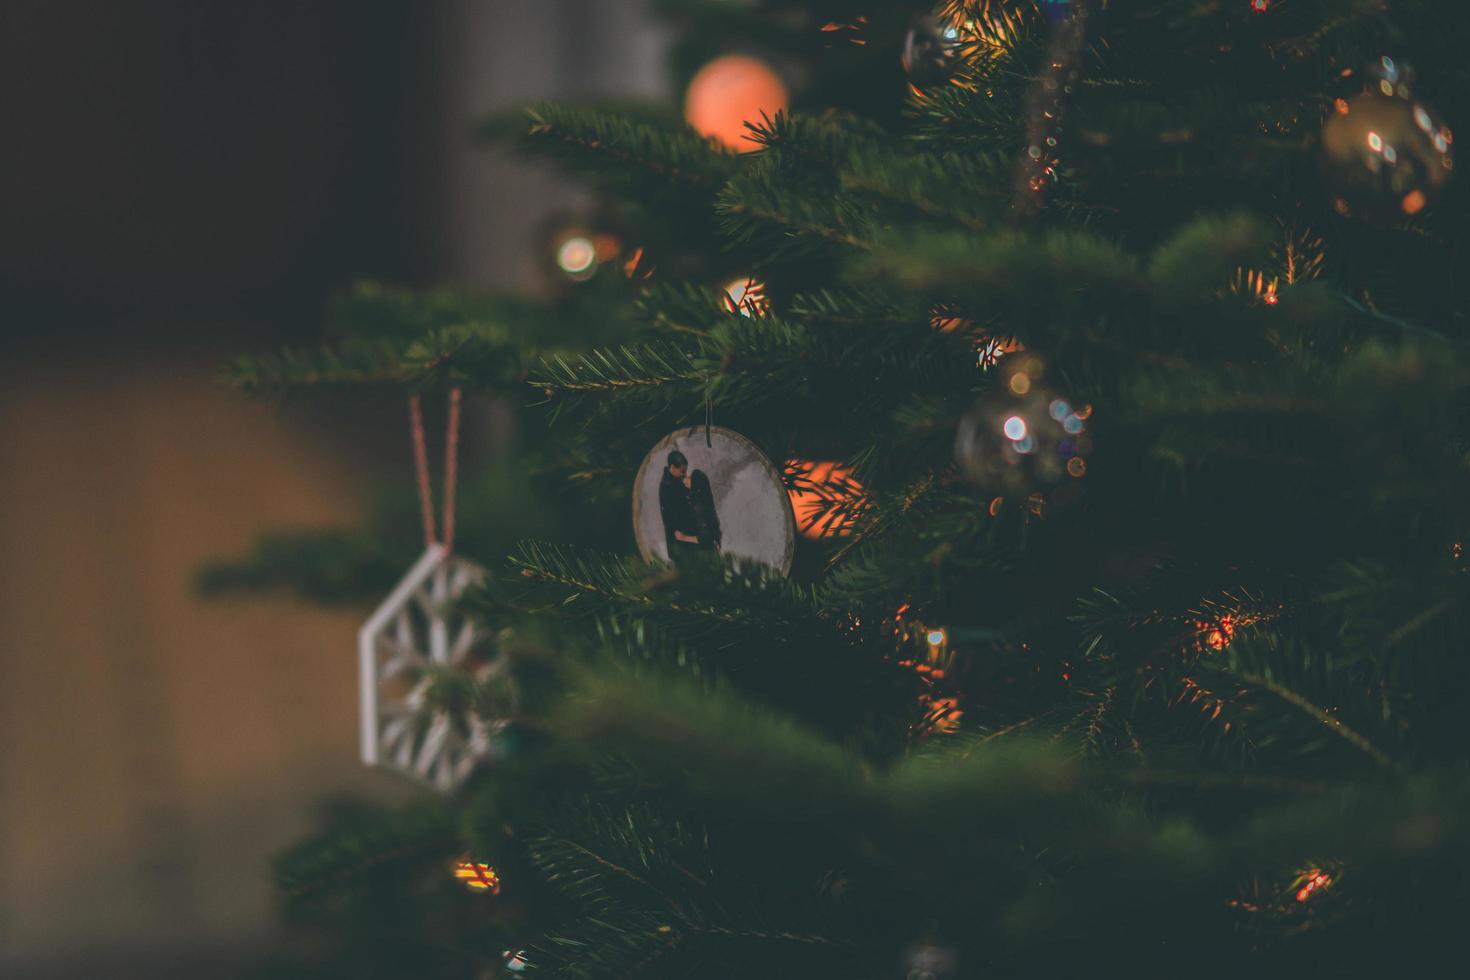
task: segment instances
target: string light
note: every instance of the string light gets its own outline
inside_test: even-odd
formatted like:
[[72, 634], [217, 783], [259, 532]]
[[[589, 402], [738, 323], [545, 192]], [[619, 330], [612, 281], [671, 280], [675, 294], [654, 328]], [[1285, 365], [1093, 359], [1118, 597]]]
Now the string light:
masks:
[[645, 250], [641, 245], [632, 250], [622, 265], [622, 270], [625, 277], [631, 279], [649, 279], [653, 275], [654, 267], [648, 260]]
[[1300, 903], [1305, 902], [1321, 891], [1329, 887], [1333, 882], [1333, 877], [1319, 868], [1306, 872], [1298, 878], [1297, 887], [1295, 894], [1296, 901]]
[[927, 726], [931, 732], [949, 733], [959, 730], [964, 712], [959, 708], [959, 700], [953, 696], [930, 699], [926, 716]]
[[454, 872], [455, 877], [463, 882], [467, 888], [473, 891], [487, 892], [493, 895], [499, 894], [501, 886], [499, 875], [492, 866], [481, 862], [461, 861], [456, 866]]
[[592, 275], [596, 261], [596, 248], [591, 239], [579, 235], [570, 237], [561, 243], [557, 250], [557, 263], [561, 270], [574, 280], [584, 280]]
[[991, 368], [1006, 354], [1025, 349], [1018, 341], [991, 337], [976, 341], [977, 366], [983, 370]]
[[1217, 652], [1226, 648], [1232, 640], [1235, 634], [1237, 626], [1236, 617], [1228, 612], [1214, 621], [1196, 621], [1195, 626], [1200, 632], [1200, 642], [1211, 650]]
[[1006, 354], [1024, 350], [1024, 346], [1015, 338], [998, 336], [976, 329], [972, 322], [949, 311], [937, 310], [931, 315], [930, 325], [937, 332], [943, 334], [961, 333], [974, 336], [974, 347], [977, 365], [983, 371], [992, 367]]
[[726, 284], [723, 291], [724, 305], [729, 312], [736, 313], [753, 318], [758, 317], [769, 311], [770, 303], [765, 293], [765, 284], [759, 280], [748, 277], [741, 277]]

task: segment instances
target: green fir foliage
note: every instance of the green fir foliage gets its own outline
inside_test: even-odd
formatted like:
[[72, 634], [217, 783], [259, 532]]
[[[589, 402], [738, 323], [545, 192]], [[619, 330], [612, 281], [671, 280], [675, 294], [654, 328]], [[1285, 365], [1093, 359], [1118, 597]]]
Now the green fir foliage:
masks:
[[[663, 109], [541, 105], [485, 128], [601, 190], [625, 254], [540, 302], [359, 287], [341, 300], [324, 348], [240, 358], [227, 378], [250, 394], [467, 392], [523, 404], [524, 449], [463, 489], [464, 551], [493, 570], [470, 606], [500, 637], [522, 689], [490, 766], [443, 806], [340, 813], [278, 865], [281, 884], [343, 935], [412, 899], [412, 928], [379, 934], [385, 954], [356, 976], [915, 979], [916, 946], [954, 951], [949, 977], [1390, 975], [1451, 953], [1470, 898], [1470, 776], [1463, 705], [1470, 689], [1470, 580], [1462, 550], [1470, 523], [1467, 190], [1459, 180], [1430, 206], [1383, 227], [1338, 213], [1320, 155], [1321, 124], [1387, 54], [1415, 66], [1415, 97], [1470, 132], [1470, 9], [1450, 0], [1073, 0], [1089, 20], [1054, 127], [1035, 108], [1058, 35], [1031, 0], [953, 0], [938, 7], [966, 39], [950, 84], [911, 91], [897, 70], [904, 32], [925, 4], [668, 0], [658, 5], [682, 30], [672, 62], [678, 80], [727, 49], [761, 52], [793, 80], [792, 109], [753, 124], [751, 154], [718, 149]], [[726, 563], [674, 570], [635, 559], [628, 492], [640, 460], [663, 434], [709, 417], [754, 439], [774, 460], [841, 461], [848, 477], [813, 481], [810, 467], [786, 466], [786, 481], [841, 531], [801, 541], [790, 579]], [[1000, 397], [1019, 359], [1037, 358], [1049, 396], [1089, 409], [1090, 454], [1074, 500], [984, 485], [955, 465], [955, 425], [975, 405]], [[412, 559], [415, 520], [407, 489], [362, 531], [270, 538], [254, 554], [204, 573], [208, 589], [290, 587], [315, 599], [363, 599]], [[445, 855], [469, 849], [500, 866], [507, 888], [493, 900], [448, 886]], [[762, 302], [733, 309], [720, 290], [738, 274], [764, 283]]]

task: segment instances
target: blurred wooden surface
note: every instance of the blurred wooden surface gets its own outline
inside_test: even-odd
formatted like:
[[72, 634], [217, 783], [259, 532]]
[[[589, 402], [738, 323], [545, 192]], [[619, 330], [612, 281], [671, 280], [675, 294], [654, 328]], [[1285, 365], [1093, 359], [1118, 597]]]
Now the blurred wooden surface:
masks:
[[[583, 200], [543, 168], [485, 150], [472, 129], [488, 113], [539, 99], [666, 95], [661, 55], [667, 36], [647, 22], [645, 0], [413, 0], [229, 5], [157, 0], [115, 6], [22, 0], [0, 8], [0, 115], [9, 120], [15, 178], [0, 188], [0, 309], [37, 355], [0, 361], [0, 977], [239, 977], [236, 964], [277, 942], [266, 858], [307, 829], [312, 803], [346, 788], [397, 795], [404, 787], [357, 765], [354, 636], [358, 613], [324, 613], [284, 599], [204, 602], [190, 594], [191, 575], [202, 560], [239, 552], [267, 527], [352, 523], [361, 482], [344, 461], [344, 445], [212, 384], [217, 360], [140, 352], [174, 345], [224, 310], [255, 321], [237, 337], [315, 339], [323, 297], [353, 278], [519, 288], [538, 265], [541, 222]], [[68, 353], [94, 345], [140, 351], [124, 359]], [[118, 322], [139, 309], [160, 313], [150, 325]]]
[[104, 964], [138, 951], [169, 949], [170, 960], [192, 949], [269, 947], [275, 920], [266, 858], [307, 829], [312, 804], [336, 790], [394, 791], [357, 763], [354, 636], [358, 613], [318, 611], [284, 598], [204, 601], [191, 593], [191, 576], [202, 561], [242, 551], [263, 528], [349, 523], [358, 490], [339, 453], [212, 381], [217, 361], [153, 356], [89, 361], [53, 359], [0, 366], [0, 761], [0, 976], [14, 976], [58, 960], [92, 964], [86, 976], [115, 976]]

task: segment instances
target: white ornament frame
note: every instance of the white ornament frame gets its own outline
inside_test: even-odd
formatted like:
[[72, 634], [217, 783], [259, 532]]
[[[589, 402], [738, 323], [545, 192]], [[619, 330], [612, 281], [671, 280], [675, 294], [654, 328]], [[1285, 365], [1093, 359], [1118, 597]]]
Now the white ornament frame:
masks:
[[426, 705], [435, 671], [465, 669], [482, 681], [506, 668], [502, 657], [476, 668], [469, 667], [470, 655], [483, 635], [480, 626], [454, 608], [455, 600], [484, 579], [484, 571], [469, 561], [450, 554], [441, 544], [432, 544], [359, 631], [360, 747], [363, 764], [392, 770], [445, 793], [455, 791], [490, 752], [489, 727], [472, 713], [462, 720]]

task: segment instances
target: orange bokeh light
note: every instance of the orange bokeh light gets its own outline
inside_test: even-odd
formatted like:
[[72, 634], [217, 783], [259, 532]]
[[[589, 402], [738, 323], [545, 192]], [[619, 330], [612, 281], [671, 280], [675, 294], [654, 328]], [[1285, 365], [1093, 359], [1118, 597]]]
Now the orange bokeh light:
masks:
[[807, 538], [818, 539], [843, 535], [850, 532], [864, 493], [862, 486], [854, 480], [850, 469], [839, 463], [791, 460], [786, 463], [787, 473], [797, 477], [798, 486], [790, 490], [789, 494], [798, 532]]
[[763, 62], [749, 55], [726, 55], [711, 61], [698, 71], [690, 82], [685, 98], [685, 119], [700, 134], [714, 139], [727, 148], [741, 152], [754, 151], [760, 147], [748, 138], [745, 122], [760, 122], [763, 113], [770, 117], [788, 108], [789, 100], [786, 86], [776, 72]]

